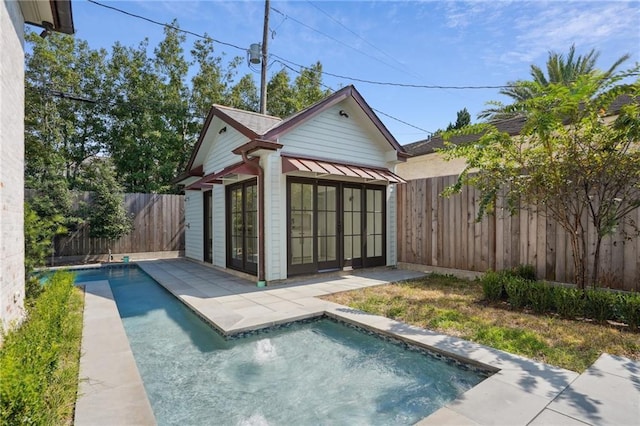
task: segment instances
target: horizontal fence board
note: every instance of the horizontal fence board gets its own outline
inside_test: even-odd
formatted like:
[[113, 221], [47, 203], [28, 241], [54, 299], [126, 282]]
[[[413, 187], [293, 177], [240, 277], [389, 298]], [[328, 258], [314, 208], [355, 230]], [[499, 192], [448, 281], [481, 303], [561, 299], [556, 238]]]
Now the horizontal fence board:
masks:
[[[502, 197], [497, 198], [496, 211], [476, 222], [481, 194], [476, 189], [466, 187], [458, 194], [445, 198], [440, 195], [444, 189], [456, 182], [457, 176], [443, 176], [431, 178], [412, 180], [398, 186], [398, 261], [402, 262], [483, 272], [489, 269], [507, 269], [523, 264], [534, 265], [538, 278], [563, 282], [573, 282], [575, 271], [570, 236], [559, 224], [547, 216], [544, 208], [520, 208], [515, 215], [511, 215]], [[640, 236], [637, 231], [640, 226], [640, 209], [635, 209], [614, 234], [605, 237], [602, 242], [599, 269], [603, 284], [612, 288], [640, 291]], [[590, 255], [595, 252], [596, 234], [593, 225], [588, 225], [588, 250]], [[589, 261], [589, 274], [593, 271]]]

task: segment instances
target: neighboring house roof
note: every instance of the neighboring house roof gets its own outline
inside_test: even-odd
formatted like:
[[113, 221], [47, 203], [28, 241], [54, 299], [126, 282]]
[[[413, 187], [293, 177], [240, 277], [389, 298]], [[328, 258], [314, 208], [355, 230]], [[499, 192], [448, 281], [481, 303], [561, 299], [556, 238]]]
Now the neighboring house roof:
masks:
[[193, 170], [201, 165], [196, 163], [196, 159], [212, 121], [217, 116], [223, 123], [232, 127], [252, 141], [270, 142], [275, 143], [280, 136], [288, 132], [294, 128], [344, 100], [350, 97], [356, 103], [392, 148], [398, 153], [398, 157], [404, 159], [409, 155], [391, 134], [353, 85], [349, 85], [339, 90], [322, 100], [299, 112], [283, 120], [275, 117], [218, 105], [213, 105], [206, 119], [187, 166], [186, 172], [175, 180], [180, 181], [189, 176], [194, 176]]
[[24, 19], [26, 23], [38, 26], [48, 30], [69, 34], [74, 34], [75, 30], [73, 22], [71, 0], [52, 0], [48, 1], [38, 0], [20, 0], [19, 3]]
[[[404, 149], [412, 156], [417, 156], [429, 154], [435, 152], [436, 149], [444, 148], [445, 141], [441, 135], [437, 135], [428, 139], [422, 140], [404, 145]], [[507, 133], [512, 136], [519, 134], [525, 122], [525, 120], [522, 116], [510, 119], [502, 120], [498, 122], [494, 123], [499, 130]], [[480, 136], [480, 134], [470, 134], [468, 135], [460, 135], [454, 136], [449, 139], [449, 142], [456, 145], [476, 141]]]
[[[414, 157], [433, 153], [437, 149], [444, 148], [445, 141], [439, 134], [430, 138], [407, 144], [403, 147], [407, 153]], [[505, 132], [512, 136], [518, 135], [522, 129], [526, 121], [524, 117], [516, 117], [508, 119], [502, 120], [493, 123], [499, 131]], [[627, 95], [621, 95], [613, 101], [609, 107], [608, 115], [614, 115], [619, 113], [621, 107], [633, 102], [632, 97]], [[480, 134], [471, 134], [469, 135], [461, 135], [450, 137], [449, 142], [455, 145], [467, 143], [479, 140]], [[635, 101], [640, 103], [640, 98]]]

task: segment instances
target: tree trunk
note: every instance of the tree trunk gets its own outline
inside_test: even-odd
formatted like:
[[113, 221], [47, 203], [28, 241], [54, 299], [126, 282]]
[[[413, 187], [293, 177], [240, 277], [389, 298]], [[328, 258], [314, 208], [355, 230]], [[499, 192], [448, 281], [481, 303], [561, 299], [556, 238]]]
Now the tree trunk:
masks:
[[593, 260], [593, 264], [592, 285], [595, 289], [597, 287], [599, 278], [599, 261], [601, 248], [602, 236], [598, 234], [596, 242], [595, 251]]

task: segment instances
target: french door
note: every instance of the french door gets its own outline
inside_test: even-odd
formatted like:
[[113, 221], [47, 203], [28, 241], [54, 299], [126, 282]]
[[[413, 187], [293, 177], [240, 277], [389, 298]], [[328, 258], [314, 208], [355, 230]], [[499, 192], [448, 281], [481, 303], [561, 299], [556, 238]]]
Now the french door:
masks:
[[256, 179], [228, 186], [227, 188], [227, 267], [253, 274], [257, 274], [258, 252], [258, 193]]
[[385, 201], [386, 187], [361, 185], [324, 181], [290, 178], [288, 184], [288, 274], [311, 273], [347, 267], [355, 268], [384, 265], [386, 262], [385, 251]]

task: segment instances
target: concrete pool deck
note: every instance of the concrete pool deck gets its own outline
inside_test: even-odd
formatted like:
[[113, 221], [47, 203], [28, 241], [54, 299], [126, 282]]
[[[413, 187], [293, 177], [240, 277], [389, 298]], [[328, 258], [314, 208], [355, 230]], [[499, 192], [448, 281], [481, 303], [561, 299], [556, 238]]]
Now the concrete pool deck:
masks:
[[[349, 274], [316, 276], [308, 279], [261, 288], [246, 280], [198, 263], [182, 259], [137, 262], [138, 266], [222, 333], [231, 334], [321, 315], [335, 318], [488, 368], [496, 373], [419, 423], [423, 425], [439, 424], [580, 425], [636, 425], [640, 416], [640, 362], [603, 354], [597, 362], [581, 375], [577, 373], [453, 337], [440, 334], [322, 300], [318, 296], [415, 278], [424, 273], [404, 270], [379, 269], [355, 271]], [[76, 409], [75, 425], [120, 424], [156, 424], [108, 285], [103, 281], [86, 285], [85, 317], [80, 375], [82, 379]]]

